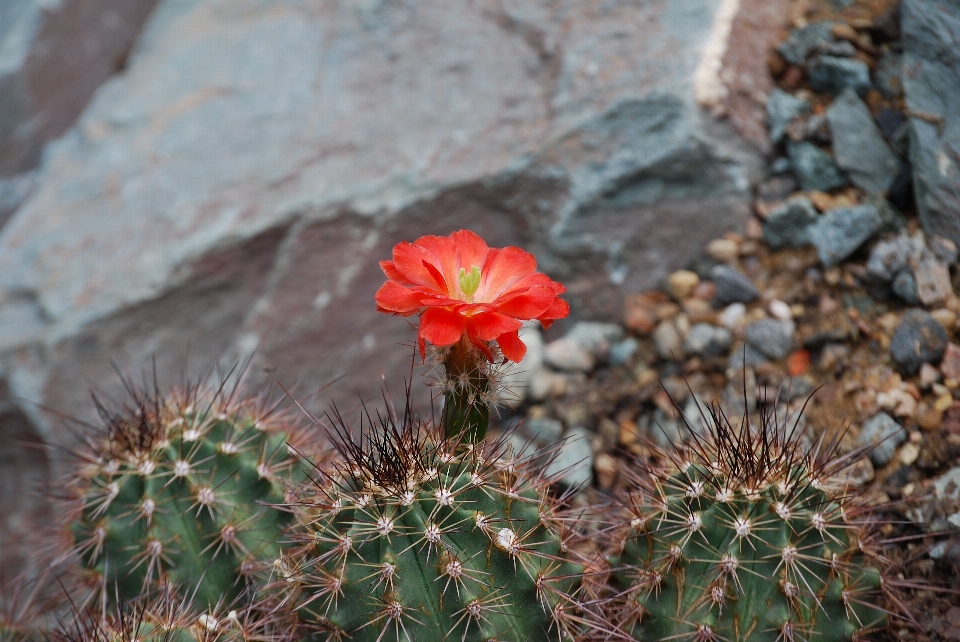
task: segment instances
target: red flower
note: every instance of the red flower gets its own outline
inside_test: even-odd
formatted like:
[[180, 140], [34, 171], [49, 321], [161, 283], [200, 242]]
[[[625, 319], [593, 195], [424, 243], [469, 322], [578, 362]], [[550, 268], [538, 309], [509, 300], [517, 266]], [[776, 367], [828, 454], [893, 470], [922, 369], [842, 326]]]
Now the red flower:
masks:
[[476, 234], [463, 229], [448, 237], [424, 236], [413, 243], [401, 242], [394, 247], [392, 260], [379, 263], [389, 280], [377, 291], [376, 300], [379, 311], [402, 316], [420, 315], [418, 340], [422, 358], [425, 339], [437, 346], [451, 346], [465, 336], [492, 362], [494, 357], [487, 343], [496, 340], [503, 354], [509, 361], [520, 362], [527, 349], [517, 334], [523, 320], [538, 319], [544, 327], [569, 314], [569, 305], [558, 297], [566, 288], [536, 270], [536, 260], [531, 254], [517, 247], [491, 248]]

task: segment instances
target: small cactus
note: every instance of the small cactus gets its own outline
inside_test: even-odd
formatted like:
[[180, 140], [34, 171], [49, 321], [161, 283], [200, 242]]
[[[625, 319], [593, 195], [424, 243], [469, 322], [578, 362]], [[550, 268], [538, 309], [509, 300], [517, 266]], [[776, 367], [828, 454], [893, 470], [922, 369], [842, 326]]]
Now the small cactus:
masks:
[[838, 458], [835, 449], [822, 441], [805, 449], [795, 434], [797, 425], [778, 421], [772, 410], [764, 412], [759, 428], [746, 421], [736, 430], [717, 409], [710, 409], [705, 431], [690, 430], [694, 439], [676, 453], [657, 453], [666, 466], [651, 465], [642, 473], [629, 475], [615, 548], [613, 581], [620, 593], [616, 615], [620, 625], [637, 640], [669, 640], [779, 642], [856, 640], [887, 625], [887, 612], [881, 605], [883, 579], [876, 545], [871, 542], [868, 511], [848, 492], [839, 473], [862, 452]]
[[587, 616], [576, 599], [584, 564], [570, 549], [575, 539], [569, 515], [547, 491], [552, 480], [537, 472], [530, 461], [504, 453], [503, 442], [474, 444], [445, 438], [442, 426], [412, 420], [408, 408], [402, 421], [379, 419], [356, 440], [339, 416], [331, 432], [343, 461], [333, 469], [319, 471], [316, 481], [299, 497], [297, 529], [302, 546], [296, 554], [277, 561], [280, 583], [290, 587], [300, 617], [315, 634], [309, 639], [366, 641], [397, 638], [407, 641], [568, 639]]
[[287, 422], [255, 401], [237, 401], [230, 395], [199, 386], [165, 399], [158, 393], [148, 394], [130, 387], [133, 403], [114, 409], [94, 398], [106, 428], [101, 436], [87, 438], [89, 451], [83, 456], [87, 463], [75, 480], [78, 497], [71, 528], [80, 562], [108, 600], [130, 599], [165, 583], [195, 585], [196, 602], [207, 605], [237, 597], [262, 562], [280, 555], [280, 543], [291, 516], [266, 505], [284, 502], [286, 482], [301, 473], [297, 461], [287, 453], [287, 440], [294, 437]]

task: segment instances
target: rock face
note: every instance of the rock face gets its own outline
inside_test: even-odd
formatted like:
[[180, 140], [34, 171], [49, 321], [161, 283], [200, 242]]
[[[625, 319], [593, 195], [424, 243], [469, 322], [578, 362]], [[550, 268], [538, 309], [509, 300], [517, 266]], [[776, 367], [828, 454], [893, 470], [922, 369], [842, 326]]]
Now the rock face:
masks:
[[[161, 0], [122, 72], [101, 87], [72, 130], [46, 148], [33, 193], [0, 231], [0, 380], [8, 380], [13, 395], [83, 418], [91, 416], [90, 385], [121, 396], [111, 359], [135, 372], [155, 364], [162, 388], [256, 353], [246, 378], [252, 389], [279, 381], [314, 411], [335, 400], [347, 416], [362, 398], [378, 403], [385, 378], [397, 397], [410, 370], [413, 336], [406, 321], [375, 313], [372, 297], [384, 278], [378, 266], [398, 241], [470, 227], [494, 246], [521, 245], [536, 254], [541, 268], [566, 285], [576, 319], [613, 320], [626, 293], [648, 290], [691, 259], [705, 242], [741, 225], [749, 212], [750, 184], [760, 165], [759, 154], [736, 133], [763, 131], [763, 106], [744, 104], [759, 88], [730, 85], [730, 123], [714, 118], [700, 103], [722, 112], [723, 79], [767, 76], [762, 56], [739, 56], [757, 68], [745, 75], [720, 67], [729, 33], [738, 33], [737, 52], [755, 35], [767, 42], [779, 24], [757, 21], [781, 1], [751, 13], [758, 0], [737, 3], [702, 0], [645, 3], [538, 0], [505, 8], [500, 2], [275, 0]], [[22, 406], [33, 430], [48, 444], [68, 444], [68, 431], [32, 406]]]
[[0, 4], [0, 177], [13, 175], [33, 168], [39, 159], [44, 143], [62, 134], [75, 120], [99, 85], [123, 65], [132, 43], [157, 0], [3, 0]]
[[910, 117], [910, 158], [913, 168], [914, 187], [920, 220], [928, 234], [939, 234], [960, 244], [960, 109], [960, 49], [956, 46], [960, 38], [960, 15], [953, 0], [904, 0], [902, 5], [903, 55], [903, 86]]

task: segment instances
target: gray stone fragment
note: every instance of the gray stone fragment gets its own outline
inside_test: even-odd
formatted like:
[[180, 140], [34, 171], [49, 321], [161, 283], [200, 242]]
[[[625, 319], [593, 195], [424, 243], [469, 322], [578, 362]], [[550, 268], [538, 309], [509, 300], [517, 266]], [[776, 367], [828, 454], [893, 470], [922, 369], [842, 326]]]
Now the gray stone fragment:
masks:
[[793, 347], [795, 324], [791, 321], [785, 321], [773, 319], [760, 319], [749, 324], [745, 330], [745, 338], [747, 345], [771, 360], [777, 361], [783, 359], [789, 354]]
[[887, 145], [868, 108], [853, 89], [848, 87], [841, 92], [826, 111], [833, 140], [833, 152], [837, 165], [846, 172], [853, 184], [871, 194], [884, 194], [901, 171], [901, 163], [894, 151]]
[[670, 360], [683, 357], [683, 338], [673, 321], [669, 319], [665, 319], [658, 324], [652, 333], [652, 337], [657, 354], [661, 359]]
[[531, 439], [541, 446], [549, 446], [558, 442], [561, 438], [563, 431], [563, 424], [557, 419], [550, 417], [531, 417], [521, 423], [519, 429], [523, 434], [523, 436]]
[[585, 488], [592, 483], [593, 454], [591, 444], [591, 433], [582, 427], [572, 427], [566, 433], [556, 456], [545, 469], [545, 476], [561, 475], [557, 482], [563, 486], [570, 488]]
[[818, 214], [816, 209], [808, 198], [802, 196], [791, 199], [769, 213], [763, 224], [763, 233], [764, 239], [771, 249], [780, 249], [786, 247], [796, 248], [809, 244], [810, 240], [807, 228], [817, 220]]
[[619, 324], [583, 321], [576, 323], [564, 336], [576, 342], [600, 361], [607, 359], [612, 344], [623, 338], [626, 330]]
[[902, 54], [891, 50], [883, 54], [878, 61], [872, 72], [873, 84], [886, 98], [895, 98], [903, 94], [902, 71]]
[[873, 205], [877, 210], [882, 222], [881, 227], [877, 230], [877, 234], [899, 233], [907, 228], [907, 220], [904, 214], [885, 197], [878, 195], [869, 195], [860, 202], [865, 205]]
[[891, 288], [894, 294], [907, 303], [915, 306], [919, 301], [917, 290], [917, 285], [911, 270], [902, 270], [896, 275], [891, 284]]
[[943, 356], [947, 343], [947, 334], [941, 323], [926, 311], [919, 309], [911, 309], [905, 313], [894, 333], [889, 348], [892, 358], [902, 371], [908, 374], [916, 373], [924, 363], [937, 363]]
[[876, 209], [872, 204], [848, 207], [839, 207], [826, 211], [809, 230], [811, 241], [816, 248], [822, 265], [826, 267], [833, 267], [848, 257], [879, 229], [882, 222]]
[[898, 446], [906, 440], [906, 433], [902, 426], [890, 416], [882, 411], [865, 421], [861, 428], [857, 443], [861, 446], [873, 445], [870, 455], [871, 460], [875, 466], [884, 466], [892, 460]]
[[722, 355], [729, 349], [732, 343], [732, 332], [726, 328], [717, 326], [707, 323], [697, 323], [692, 326], [684, 341], [684, 349], [688, 356], [713, 357]]
[[848, 181], [842, 173], [832, 157], [826, 152], [815, 145], [805, 141], [797, 142], [789, 141], [787, 145], [787, 151], [794, 173], [804, 190], [811, 191], [830, 191], [846, 185]]
[[863, 62], [855, 59], [824, 55], [816, 58], [808, 65], [810, 86], [816, 91], [836, 96], [846, 88], [850, 87], [860, 95], [865, 95], [871, 87], [869, 67]]
[[616, 343], [611, 346], [608, 358], [610, 364], [616, 366], [620, 366], [629, 364], [633, 356], [636, 352], [639, 346], [638, 340], [633, 337], [628, 337]]
[[919, 257], [922, 250], [922, 245], [918, 240], [906, 235], [901, 235], [893, 238], [879, 241], [872, 248], [866, 265], [868, 273], [872, 276], [887, 282], [892, 281], [897, 274], [909, 266], [910, 259]]
[[937, 496], [942, 500], [949, 500], [956, 501], [960, 500], [960, 466], [955, 466], [943, 474], [933, 480], [933, 485]]
[[821, 44], [817, 49], [818, 53], [830, 56], [851, 58], [855, 56], [857, 52], [856, 47], [849, 41], [844, 40], [840, 41]]
[[563, 337], [547, 344], [544, 350], [544, 359], [545, 363], [559, 370], [589, 372], [595, 366], [596, 360], [592, 353], [581, 345], [578, 341], [568, 337]]
[[832, 41], [833, 37], [831, 32], [834, 22], [817, 22], [797, 28], [791, 30], [786, 40], [777, 47], [777, 51], [786, 62], [795, 65], [803, 65], [808, 55], [816, 49], [820, 44]]
[[721, 264], [713, 267], [710, 271], [710, 278], [714, 283], [716, 287], [715, 303], [719, 306], [723, 306], [733, 303], [747, 303], [759, 298], [760, 292], [748, 277], [731, 266]]
[[928, 250], [913, 262], [912, 271], [916, 286], [919, 301], [929, 307], [942, 303], [952, 295], [952, 283], [948, 267]]
[[767, 98], [766, 109], [770, 139], [772, 143], [777, 144], [783, 137], [788, 123], [794, 118], [810, 110], [810, 102], [794, 96], [776, 87]]
[[731, 350], [727, 365], [727, 370], [740, 370], [745, 366], [749, 368], [765, 363], [769, 362], [769, 358], [764, 354], [748, 343], [744, 343]]
[[913, 182], [919, 218], [927, 234], [939, 234], [960, 244], [960, 117], [960, 51], [960, 13], [955, 0], [902, 0], [903, 81], [906, 104], [913, 116], [909, 118], [910, 136], [910, 159], [913, 170]]
[[950, 265], [956, 262], [958, 257], [958, 251], [957, 244], [951, 240], [938, 235], [932, 235], [928, 240], [928, 246], [933, 254], [947, 265]]

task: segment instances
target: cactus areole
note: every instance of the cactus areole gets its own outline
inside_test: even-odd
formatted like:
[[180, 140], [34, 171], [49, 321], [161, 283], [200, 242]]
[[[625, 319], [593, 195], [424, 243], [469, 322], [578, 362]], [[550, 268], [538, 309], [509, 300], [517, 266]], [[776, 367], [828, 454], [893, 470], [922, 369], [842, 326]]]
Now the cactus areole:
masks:
[[569, 314], [569, 305], [558, 297], [566, 288], [536, 270], [536, 260], [531, 254], [517, 247], [490, 248], [476, 233], [462, 229], [448, 237], [424, 236], [412, 243], [402, 242], [393, 247], [393, 260], [382, 261], [380, 265], [389, 280], [376, 293], [378, 311], [401, 316], [419, 315], [418, 342], [421, 358], [425, 358], [427, 342], [438, 348], [450, 348], [441, 354], [446, 374], [444, 420], [448, 437], [463, 434], [465, 440], [476, 443], [484, 436], [489, 420], [489, 403], [493, 393], [488, 364], [496, 362], [495, 347], [507, 361], [520, 362], [527, 350], [518, 333], [523, 321], [536, 319], [545, 327]]
[[[718, 412], [705, 422], [711, 429], [693, 440], [686, 452], [670, 454], [667, 467], [655, 467], [631, 476], [631, 492], [624, 502], [619, 556], [614, 559], [616, 583], [624, 593], [618, 623], [638, 640], [683, 639], [710, 641], [790, 642], [808, 640], [830, 642], [862, 639], [886, 625], [887, 613], [880, 605], [882, 579], [864, 517], [854, 518], [859, 508], [836, 476], [852, 459], [839, 457], [822, 443], [805, 449], [791, 433], [793, 428], [765, 413], [760, 428], [747, 424], [733, 429]], [[830, 458], [817, 459], [816, 452], [829, 452]]]

